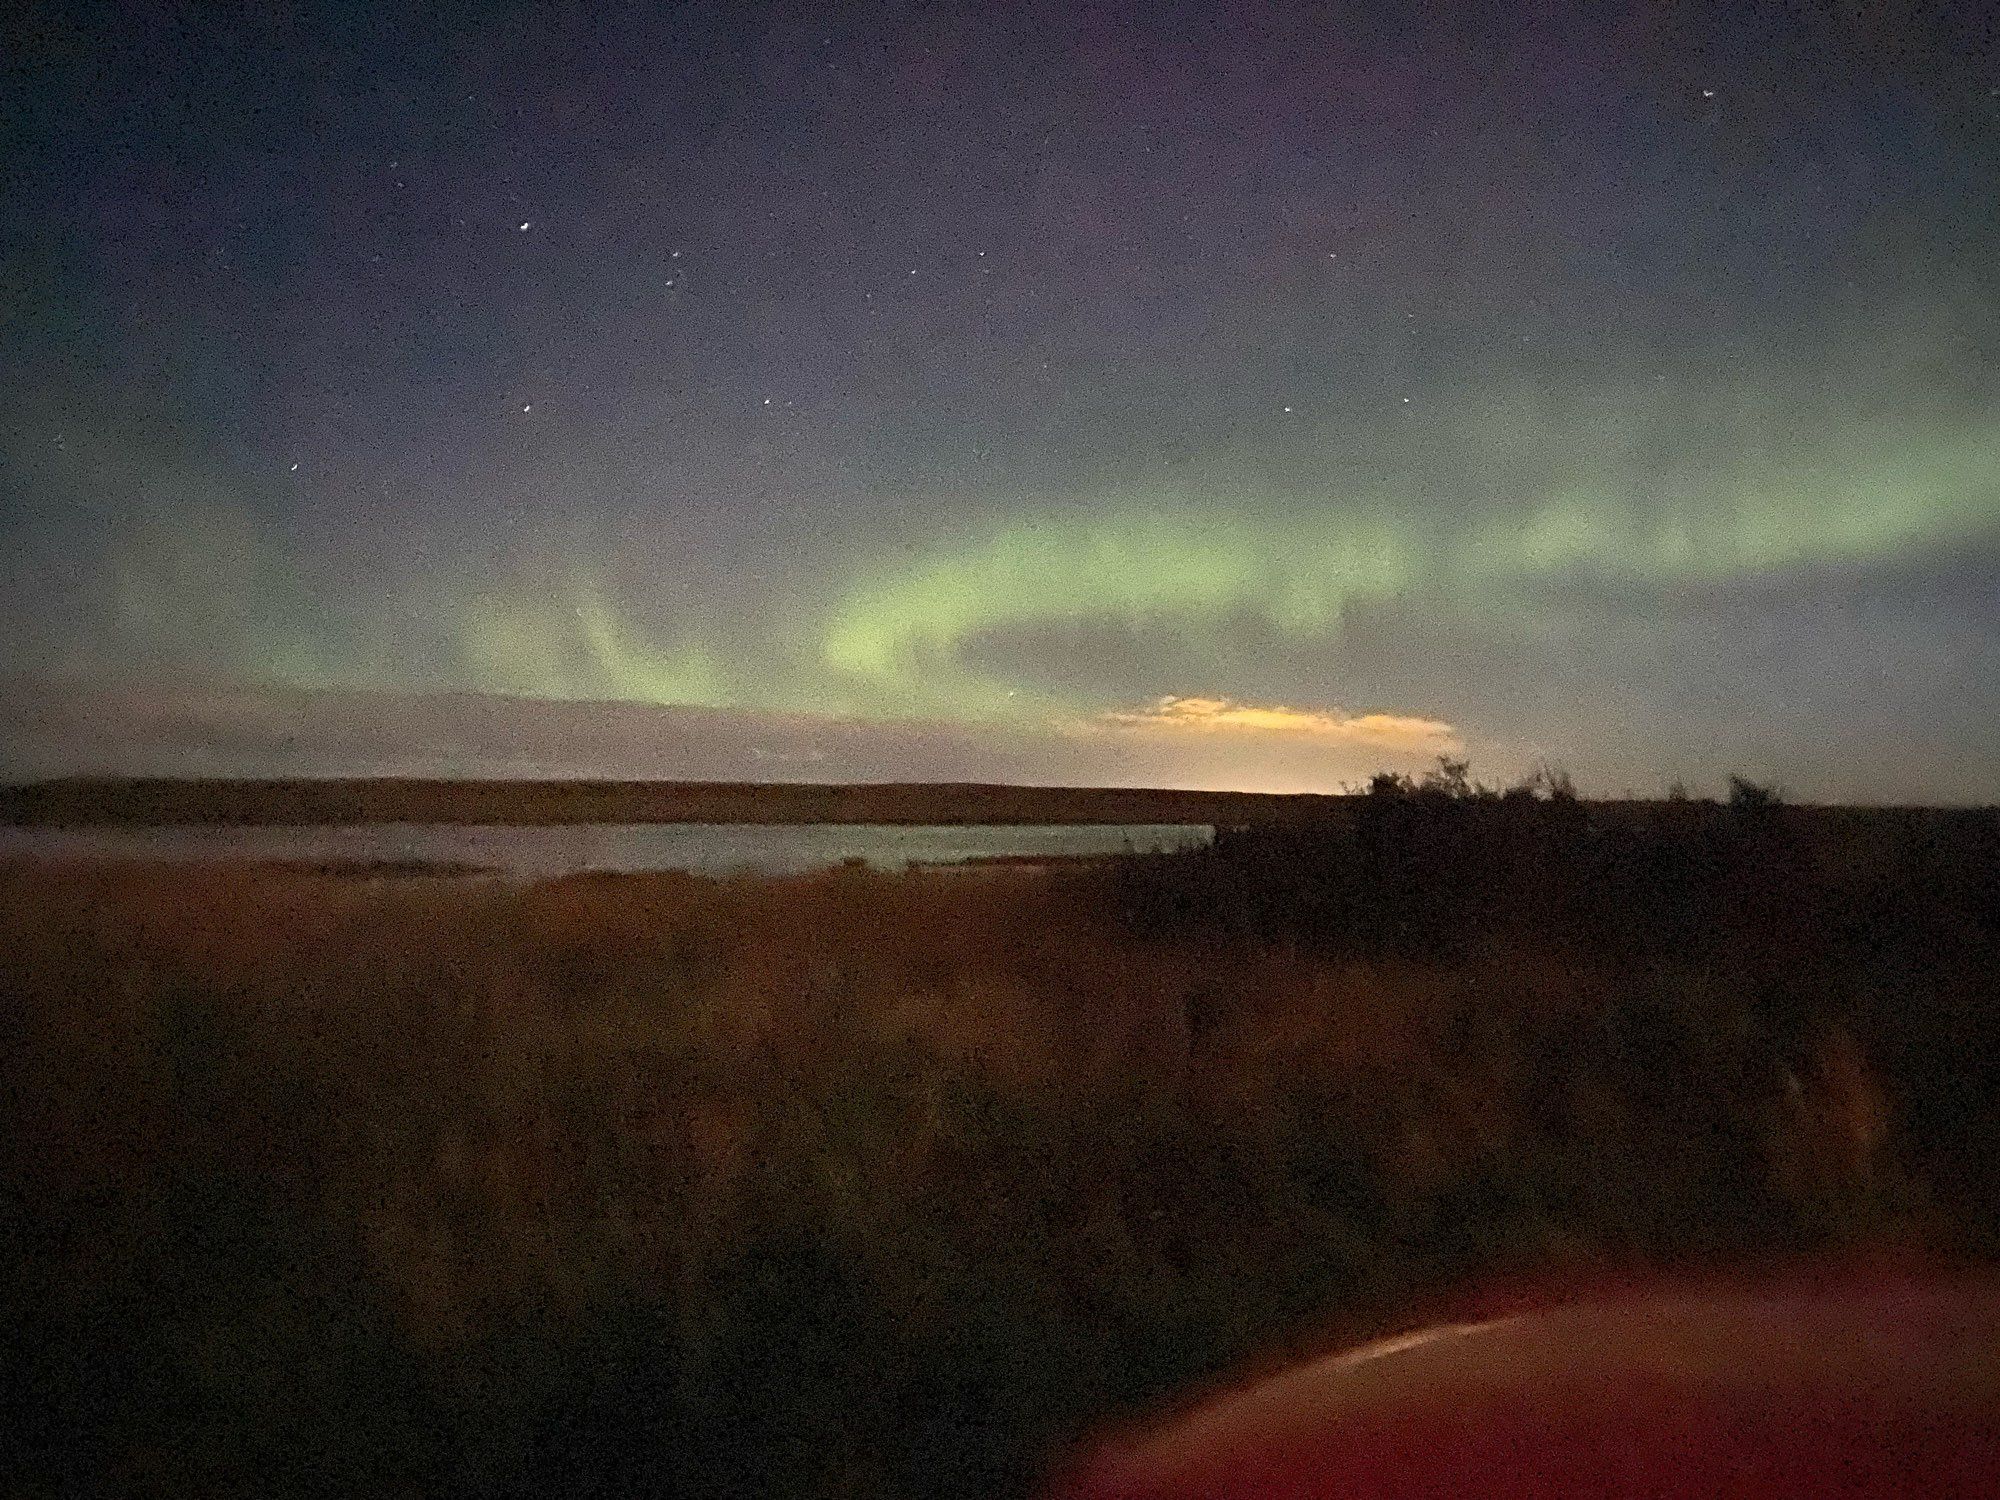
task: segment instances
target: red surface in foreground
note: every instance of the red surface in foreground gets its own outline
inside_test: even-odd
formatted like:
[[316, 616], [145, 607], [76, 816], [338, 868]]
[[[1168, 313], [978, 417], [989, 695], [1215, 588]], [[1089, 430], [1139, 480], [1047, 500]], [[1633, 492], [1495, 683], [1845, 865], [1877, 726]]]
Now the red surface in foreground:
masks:
[[1337, 1496], [2000, 1496], [2000, 1278], [1842, 1272], [1701, 1285], [1653, 1285], [1431, 1330], [1305, 1364], [1206, 1403], [1151, 1432], [1101, 1445], [1055, 1493], [1062, 1500], [1308, 1500]]

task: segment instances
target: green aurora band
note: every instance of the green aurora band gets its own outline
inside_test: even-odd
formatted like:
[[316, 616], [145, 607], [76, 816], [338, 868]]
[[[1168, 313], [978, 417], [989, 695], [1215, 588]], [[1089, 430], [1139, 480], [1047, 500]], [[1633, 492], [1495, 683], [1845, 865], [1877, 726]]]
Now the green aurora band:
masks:
[[[1890, 435], [1858, 425], [1821, 453], [1644, 471], [1628, 463], [1540, 471], [1512, 486], [1526, 502], [1488, 495], [1454, 512], [1381, 487], [1341, 501], [1300, 499], [1302, 488], [1221, 478], [1146, 495], [1100, 491], [1064, 508], [1001, 502], [984, 524], [942, 518], [928, 535], [914, 527], [893, 553], [858, 536], [810, 556], [748, 599], [705, 598], [670, 574], [635, 580], [609, 566], [602, 549], [578, 544], [515, 581], [451, 574], [386, 586], [378, 601], [329, 612], [308, 566], [224, 501], [171, 505], [109, 551], [103, 605], [116, 639], [166, 646], [179, 659], [281, 685], [436, 689], [891, 719], [922, 716], [976, 723], [1076, 722], [1128, 705], [979, 664], [982, 636], [1113, 623], [1166, 629], [1182, 695], [1240, 695], [1219, 645], [1229, 622], [1252, 618], [1301, 647], [1338, 640], [1348, 610], [1390, 600], [1531, 634], [1559, 618], [1571, 583], [1641, 601], [1664, 591], [1785, 575], [1789, 571], [1921, 559], [2000, 539], [2000, 427], [1935, 424]], [[1428, 702], [1372, 706], [1453, 717], [1453, 704]]]
[[1723, 582], [1806, 567], [1867, 562], [1946, 549], [1993, 531], [2000, 514], [2000, 443], [1989, 435], [1874, 468], [1798, 469], [1746, 478], [1716, 497], [1619, 497], [1581, 490], [1555, 495], [1519, 513], [1483, 516], [1464, 525], [1427, 524], [1409, 508], [1376, 505], [1274, 523], [1219, 512], [1122, 509], [1084, 521], [1055, 516], [1013, 521], [961, 547], [856, 579], [824, 626], [820, 653], [830, 673], [913, 708], [957, 714], [990, 713], [1007, 688], [961, 667], [961, 647], [984, 630], [1096, 618], [1171, 619], [1187, 629], [1248, 612], [1301, 642], [1332, 636], [1349, 605], [1399, 596], [1433, 597], [1460, 609], [1515, 603], [1524, 587], [1573, 578], [1646, 590]]

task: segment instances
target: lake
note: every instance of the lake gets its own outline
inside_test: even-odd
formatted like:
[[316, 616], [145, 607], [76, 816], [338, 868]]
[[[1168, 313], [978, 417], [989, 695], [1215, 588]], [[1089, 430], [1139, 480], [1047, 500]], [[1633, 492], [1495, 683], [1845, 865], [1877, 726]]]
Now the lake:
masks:
[[704, 873], [800, 873], [858, 859], [882, 869], [1000, 857], [1058, 857], [1169, 849], [1208, 842], [1213, 831], [1206, 825], [589, 824], [550, 826], [503, 826], [448, 824], [377, 824], [346, 826], [177, 826], [146, 828], [0, 828], [0, 857], [133, 858], [471, 865], [509, 876], [538, 877], [584, 871], [626, 872], [676, 870]]

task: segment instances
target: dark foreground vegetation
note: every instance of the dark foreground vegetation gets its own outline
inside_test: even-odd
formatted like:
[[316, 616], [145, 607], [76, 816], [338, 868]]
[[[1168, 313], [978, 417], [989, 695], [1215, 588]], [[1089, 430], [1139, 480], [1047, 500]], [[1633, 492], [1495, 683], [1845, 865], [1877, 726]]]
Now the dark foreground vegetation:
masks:
[[1342, 825], [1223, 833], [1213, 849], [1069, 871], [828, 875], [778, 882], [625, 875], [544, 882], [353, 881], [280, 868], [0, 867], [7, 1043], [0, 1055], [0, 1401], [9, 1494], [1020, 1495], [1074, 1436], [1250, 1361], [1386, 1328], [1493, 1276], [1588, 1276], [1616, 1266], [1795, 1255], [1879, 1241], [1978, 1256], [2000, 1245], [1995, 1056], [2000, 827], [1990, 813], [1809, 813], [1742, 786], [1733, 801], [1597, 808], [1543, 788], [1485, 794], [1449, 767], [1424, 786], [1385, 780]]

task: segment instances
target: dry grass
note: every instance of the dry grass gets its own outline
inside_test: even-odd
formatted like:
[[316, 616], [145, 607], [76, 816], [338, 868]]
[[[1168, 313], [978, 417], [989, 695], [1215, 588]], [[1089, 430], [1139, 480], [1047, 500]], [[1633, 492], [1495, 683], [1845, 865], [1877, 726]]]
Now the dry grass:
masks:
[[360, 882], [259, 868], [13, 865], [0, 871], [9, 1035], [1, 1077], [14, 1391], [31, 1415], [12, 1434], [46, 1487], [118, 1491], [934, 1495], [1017, 1493], [1075, 1432], [1279, 1344], [1366, 1329], [1474, 1273], [1786, 1249], [1908, 1229], [1924, 1198], [1900, 1151], [1895, 1092], [1854, 1030], [1831, 1019], [1782, 1056], [1764, 1044], [1728, 971], [1689, 965], [1640, 975], [1530, 946], [1490, 946], [1452, 963], [1308, 955], [1282, 945], [1142, 938], [1114, 925], [1108, 874], [882, 875], [856, 869], [779, 882], [626, 875], [542, 882]]

